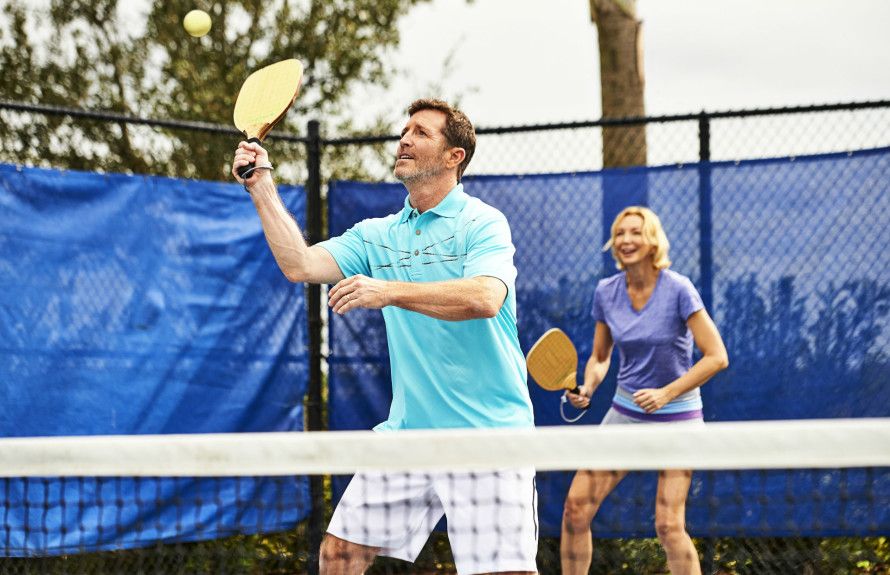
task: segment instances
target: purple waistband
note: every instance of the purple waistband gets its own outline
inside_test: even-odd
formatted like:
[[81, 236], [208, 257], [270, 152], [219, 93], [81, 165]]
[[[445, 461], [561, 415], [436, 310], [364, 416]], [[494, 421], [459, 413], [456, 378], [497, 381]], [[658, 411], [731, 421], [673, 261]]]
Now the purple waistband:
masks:
[[682, 421], [684, 420], [703, 419], [703, 411], [700, 409], [678, 413], [662, 414], [655, 413], [653, 414], [637, 412], [626, 408], [613, 402], [611, 408], [620, 413], [626, 416], [645, 421], [661, 422]]

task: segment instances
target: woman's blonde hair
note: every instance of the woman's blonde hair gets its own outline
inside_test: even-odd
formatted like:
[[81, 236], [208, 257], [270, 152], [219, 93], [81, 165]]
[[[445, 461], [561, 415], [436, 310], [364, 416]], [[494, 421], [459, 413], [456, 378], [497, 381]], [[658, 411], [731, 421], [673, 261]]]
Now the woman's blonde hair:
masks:
[[656, 250], [653, 259], [654, 267], [658, 269], [665, 269], [672, 265], [668, 255], [669, 253], [670, 245], [659, 218], [652, 210], [642, 206], [630, 206], [621, 211], [612, 223], [610, 238], [603, 247], [603, 251], [611, 250], [617, 269], [624, 269], [619, 259], [615, 245], [618, 225], [623, 218], [632, 215], [636, 215], [642, 218], [643, 222], [642, 231], [644, 239], [648, 245], [655, 246]]

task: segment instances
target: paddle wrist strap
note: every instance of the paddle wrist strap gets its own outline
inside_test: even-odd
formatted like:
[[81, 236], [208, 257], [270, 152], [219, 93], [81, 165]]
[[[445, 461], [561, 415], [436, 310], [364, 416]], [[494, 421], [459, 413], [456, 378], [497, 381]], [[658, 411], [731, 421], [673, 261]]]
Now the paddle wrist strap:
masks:
[[[256, 170], [266, 169], [272, 171], [274, 170], [273, 164], [269, 163], [252, 166], [242, 174], [239, 174], [241, 178], [245, 180], [251, 176]], [[251, 193], [249, 187], [245, 182], [244, 187], [245, 191], [249, 194]]]
[[572, 418], [567, 417], [565, 411], [564, 407], [568, 400], [566, 395], [562, 395], [560, 403], [560, 414], [563, 420], [567, 423], [572, 423], [576, 422], [587, 413], [587, 408], [583, 408], [580, 412], [576, 417]]

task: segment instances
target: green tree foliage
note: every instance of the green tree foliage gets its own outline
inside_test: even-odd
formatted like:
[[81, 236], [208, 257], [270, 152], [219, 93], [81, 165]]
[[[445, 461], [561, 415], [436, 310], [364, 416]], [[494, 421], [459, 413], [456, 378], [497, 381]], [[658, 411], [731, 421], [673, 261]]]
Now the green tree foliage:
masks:
[[[47, 6], [34, 6], [25, 0], [10, 0], [0, 24], [0, 99], [108, 111], [147, 118], [172, 119], [231, 125], [231, 114], [240, 85], [250, 72], [264, 65], [285, 58], [299, 57], [306, 69], [301, 96], [276, 133], [303, 133], [307, 118], [341, 119], [335, 128], [349, 130], [345, 97], [363, 83], [385, 84], [393, 69], [385, 56], [399, 43], [398, 20], [414, 5], [427, 0], [277, 0], [261, 3], [238, 0], [201, 1], [156, 0], [139, 11], [132, 2], [117, 0], [51, 0]], [[6, 111], [1, 113], [0, 134], [3, 144], [0, 161], [62, 168], [160, 174], [211, 179], [228, 179], [228, 164], [238, 137], [233, 126], [231, 135], [174, 129]], [[194, 7], [209, 11], [214, 25], [207, 36], [194, 39], [183, 30], [182, 17]], [[302, 173], [302, 145], [275, 143], [277, 164]], [[339, 159], [341, 173], [353, 174], [346, 157]]]

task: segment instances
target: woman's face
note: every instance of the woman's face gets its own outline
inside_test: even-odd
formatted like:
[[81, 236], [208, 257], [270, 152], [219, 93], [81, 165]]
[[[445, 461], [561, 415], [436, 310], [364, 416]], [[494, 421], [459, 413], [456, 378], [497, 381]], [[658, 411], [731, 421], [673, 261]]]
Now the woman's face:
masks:
[[654, 256], [656, 247], [648, 243], [643, 233], [643, 220], [641, 216], [634, 214], [623, 217], [617, 226], [613, 243], [619, 261], [625, 268], [641, 262], [648, 258], [651, 260]]

